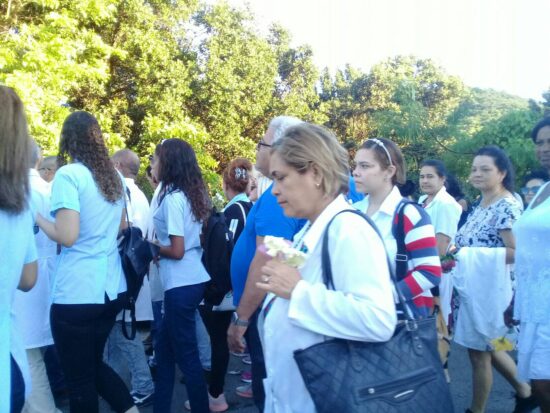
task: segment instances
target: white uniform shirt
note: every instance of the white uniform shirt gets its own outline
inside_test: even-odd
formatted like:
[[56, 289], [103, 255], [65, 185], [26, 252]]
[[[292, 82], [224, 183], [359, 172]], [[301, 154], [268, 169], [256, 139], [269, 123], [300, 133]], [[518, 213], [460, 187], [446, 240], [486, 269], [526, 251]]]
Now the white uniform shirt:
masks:
[[21, 277], [23, 265], [37, 260], [37, 253], [33, 233], [33, 220], [30, 209], [16, 215], [0, 210], [0, 321], [0, 413], [8, 413], [10, 409], [10, 353], [12, 354], [24, 377], [26, 395], [30, 390], [30, 379], [26, 354], [19, 332], [14, 323], [12, 305], [13, 299]]
[[162, 257], [159, 262], [160, 266], [160, 277], [165, 291], [178, 287], [197, 284], [209, 281], [210, 277], [203, 265], [201, 260], [203, 251], [200, 242], [200, 235], [202, 228], [202, 223], [196, 220], [191, 209], [191, 205], [183, 192], [177, 190], [163, 196], [159, 195], [160, 204], [154, 214], [154, 221], [157, 238], [162, 246], [167, 246], [171, 244], [169, 235], [180, 236], [184, 238], [185, 252], [183, 258], [179, 260]]
[[266, 394], [265, 413], [314, 413], [315, 409], [293, 357], [294, 350], [303, 349], [325, 340], [327, 336], [362, 341], [386, 341], [392, 336], [396, 323], [396, 316], [391, 283], [385, 257], [384, 246], [374, 231], [364, 219], [352, 213], [343, 213], [331, 225], [329, 235], [329, 249], [335, 287], [337, 291], [327, 290], [322, 280], [321, 254], [323, 233], [330, 220], [337, 212], [351, 208], [341, 194], [321, 214], [312, 225], [307, 224], [295, 237], [295, 241], [302, 239], [308, 253], [306, 261], [300, 269], [302, 280], [296, 285], [290, 300], [280, 298], [270, 301], [275, 295], [269, 294], [265, 300], [260, 321], [263, 325], [262, 334], [267, 375], [264, 384]]
[[[430, 215], [431, 221], [434, 228], [435, 234], [440, 233], [453, 239], [457, 231], [458, 225], [462, 212], [462, 208], [454, 198], [446, 191], [445, 187], [442, 187], [434, 197], [430, 203], [425, 208], [426, 212]], [[428, 195], [424, 195], [419, 198], [419, 203], [422, 204]]]
[[[160, 278], [159, 269], [159, 264], [155, 262], [151, 262], [149, 270], [149, 282], [151, 294], [151, 301], [163, 301], [164, 296], [164, 292]], [[158, 206], [158, 197], [162, 187], [160, 183], [155, 190], [152, 197], [147, 223], [146, 237], [149, 241], [154, 242], [158, 241], [154, 226], [154, 214]]]
[[126, 291], [126, 282], [122, 270], [117, 244], [117, 239], [124, 203], [123, 197], [114, 204], [107, 201], [100, 192], [90, 170], [78, 161], [60, 168], [56, 173], [53, 183], [51, 201], [51, 213], [54, 217], [58, 209], [65, 208], [80, 212], [80, 231], [77, 239], [72, 247], [62, 247], [61, 253], [58, 257], [53, 285], [53, 302], [60, 304], [105, 304], [105, 293], [111, 301], [116, 299], [119, 293]]
[[[50, 326], [49, 317], [51, 290], [51, 283], [57, 252], [57, 244], [49, 239], [43, 231], [39, 230], [35, 235], [38, 257], [38, 271], [36, 285], [29, 292], [16, 291], [13, 306], [16, 326], [21, 335], [25, 348], [29, 349], [41, 347], [53, 344]], [[29, 177], [31, 192], [31, 209], [45, 217], [49, 217], [50, 203], [50, 185], [42, 179], [35, 169], [30, 169]]]

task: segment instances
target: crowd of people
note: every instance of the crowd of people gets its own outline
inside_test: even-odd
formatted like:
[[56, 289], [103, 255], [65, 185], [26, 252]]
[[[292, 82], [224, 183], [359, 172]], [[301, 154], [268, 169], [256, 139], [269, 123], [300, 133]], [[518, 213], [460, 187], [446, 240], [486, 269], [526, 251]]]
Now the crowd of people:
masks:
[[[223, 190], [227, 203], [222, 212], [234, 243], [230, 262], [231, 290], [215, 305], [204, 299], [211, 278], [203, 259], [204, 228], [214, 208], [193, 148], [183, 139], [166, 139], [159, 143], [144, 170], [154, 192], [150, 203], [136, 183], [142, 162], [129, 148], [109, 155], [98, 121], [92, 114], [78, 110], [69, 115], [62, 126], [57, 157], [42, 157], [38, 145], [29, 136], [23, 103], [12, 89], [0, 85], [0, 413], [59, 413], [54, 397], [54, 370], [63, 380], [72, 413], [99, 412], [99, 395], [117, 412], [134, 412], [152, 403], [154, 412], [171, 413], [176, 366], [183, 372], [188, 398], [173, 408], [199, 413], [228, 411], [225, 382], [231, 353], [250, 356], [251, 384], [236, 388], [237, 395], [252, 398], [260, 413], [317, 412], [293, 353], [333, 338], [363, 342], [388, 342], [408, 309], [418, 320], [433, 317], [439, 340], [438, 351], [448, 382], [454, 378], [447, 364], [451, 339], [468, 350], [472, 371], [472, 400], [467, 412], [484, 413], [492, 383], [493, 366], [510, 384], [516, 393], [514, 413], [529, 412], [540, 406], [542, 413], [550, 413], [550, 251], [547, 242], [550, 232], [550, 118], [544, 118], [534, 127], [532, 137], [542, 171], [535, 168], [524, 178], [523, 201], [516, 198], [514, 169], [505, 151], [493, 145], [480, 148], [472, 158], [469, 180], [480, 196], [468, 203], [458, 183], [440, 160], [426, 159], [418, 171], [421, 196], [415, 200], [400, 146], [386, 138], [370, 138], [359, 147], [352, 161], [331, 130], [286, 115], [272, 119], [256, 149], [256, 164], [245, 158], [234, 159], [223, 169]], [[136, 319], [147, 323], [154, 353], [148, 358], [141, 337], [128, 341], [121, 332], [132, 324], [123, 310], [127, 287], [116, 240], [128, 225], [136, 226], [157, 250], [136, 302]], [[282, 237], [303, 260], [297, 264], [266, 251], [266, 237]], [[325, 284], [322, 240], [330, 256], [331, 285]], [[406, 309], [397, 304], [396, 290], [402, 294]], [[351, 209], [360, 211], [375, 224], [355, 213], [342, 213]], [[128, 370], [130, 390], [120, 375]], [[517, 347], [517, 365], [509, 350]]]

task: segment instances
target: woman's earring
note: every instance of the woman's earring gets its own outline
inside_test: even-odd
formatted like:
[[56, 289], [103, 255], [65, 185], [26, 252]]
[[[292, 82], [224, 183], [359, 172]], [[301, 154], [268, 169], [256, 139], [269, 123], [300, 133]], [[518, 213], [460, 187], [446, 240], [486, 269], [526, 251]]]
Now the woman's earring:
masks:
[[316, 183], [315, 185], [317, 186], [315, 187], [319, 189], [321, 185], [320, 183]]

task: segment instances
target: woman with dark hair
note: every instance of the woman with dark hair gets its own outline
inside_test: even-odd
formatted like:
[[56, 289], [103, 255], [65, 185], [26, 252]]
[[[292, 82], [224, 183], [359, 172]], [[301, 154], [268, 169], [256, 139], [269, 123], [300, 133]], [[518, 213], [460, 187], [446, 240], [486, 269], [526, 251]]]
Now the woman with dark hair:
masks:
[[154, 225], [160, 248], [159, 255], [159, 272], [164, 291], [164, 315], [158, 334], [155, 351], [157, 365], [156, 386], [154, 405], [154, 413], [170, 413], [176, 363], [184, 374], [191, 408], [195, 413], [209, 413], [209, 402], [206, 384], [198, 353], [195, 320], [195, 314], [202, 299], [206, 283], [210, 278], [201, 261], [202, 253], [200, 238], [202, 223], [208, 219], [211, 206], [207, 190], [193, 148], [186, 142], [179, 139], [166, 139], [158, 146], [152, 164], [153, 176], [157, 177], [161, 187], [154, 213]]
[[[522, 380], [530, 381], [535, 396], [543, 413], [550, 413], [550, 253], [550, 184], [546, 183], [539, 190], [523, 214], [514, 225], [513, 231], [517, 241], [515, 271], [516, 283], [516, 291], [514, 309], [514, 318], [520, 321], [520, 331], [518, 349], [518, 374]], [[533, 132], [536, 155], [542, 167], [550, 174], [550, 118], [545, 118], [536, 125]]]
[[540, 189], [546, 182], [550, 180], [549, 174], [544, 170], [537, 170], [530, 173], [524, 177], [524, 184], [520, 191], [523, 196], [525, 208], [527, 208], [537, 193]]
[[[214, 306], [206, 302], [198, 308], [210, 337], [211, 351], [211, 370], [208, 388], [210, 408], [211, 412], [222, 412], [229, 408], [223, 391], [229, 360], [229, 349], [227, 339], [227, 331], [230, 325], [232, 314], [235, 309], [233, 305], [233, 295], [230, 291], [224, 298], [220, 305]], [[238, 158], [231, 161], [223, 173], [223, 188], [225, 196], [229, 201], [223, 211], [228, 228], [232, 232], [234, 244], [236, 243], [245, 225], [247, 216], [253, 205], [246, 194], [252, 177], [252, 164], [248, 159]], [[184, 407], [191, 408], [187, 401]]]
[[393, 234], [398, 212], [403, 207], [404, 235], [405, 253], [407, 257], [406, 273], [396, 274], [403, 293], [418, 317], [426, 317], [431, 314], [433, 305], [431, 290], [440, 283], [441, 270], [434, 231], [429, 216], [423, 209], [409, 201], [405, 202], [397, 186], [406, 182], [406, 168], [404, 158], [398, 146], [390, 140], [383, 138], [373, 138], [366, 141], [356, 153], [353, 175], [357, 191], [366, 194], [365, 199], [354, 204], [356, 208], [365, 213], [375, 222], [383, 238], [391, 262], [395, 270], [399, 244]]
[[24, 405], [26, 390], [28, 394], [30, 379], [26, 354], [14, 322], [12, 313], [12, 304], [16, 290], [28, 291], [35, 285], [37, 273], [37, 254], [33, 232], [33, 218], [29, 206], [29, 177], [30, 141], [23, 104], [18, 96], [11, 88], [0, 85], [0, 249], [2, 256], [0, 270], [0, 411], [19, 413]]
[[511, 230], [512, 226], [521, 214], [521, 205], [513, 195], [514, 172], [511, 162], [503, 150], [495, 146], [486, 146], [477, 151], [472, 164], [470, 176], [470, 183], [481, 192], [481, 198], [478, 206], [474, 208], [463, 227], [459, 229], [455, 237], [456, 248], [459, 249], [456, 269], [453, 274], [454, 286], [460, 298], [454, 337], [457, 343], [467, 348], [473, 371], [473, 396], [469, 412], [480, 413], [484, 411], [488, 396], [492, 385], [492, 366], [516, 389], [516, 413], [530, 411], [533, 407], [530, 386], [517, 380], [515, 363], [506, 351], [500, 351], [494, 347], [495, 340], [507, 334], [508, 329], [505, 325], [502, 315], [513, 297], [509, 265], [514, 263], [515, 240]]
[[[106, 340], [122, 307], [122, 295], [127, 290], [117, 246], [117, 239], [120, 229], [126, 226], [124, 209], [123, 182], [110, 160], [98, 122], [90, 113], [79, 111], [68, 116], [62, 127], [58, 160], [61, 167], [57, 172], [53, 182], [50, 209], [56, 221], [52, 223], [38, 213], [36, 222], [49, 238], [62, 245], [54, 276], [52, 296], [53, 302], [50, 313], [52, 333], [69, 390], [71, 412], [98, 412], [98, 394], [107, 401], [116, 412], [137, 411], [129, 392], [121, 378], [103, 361], [103, 353]], [[71, 163], [64, 165], [69, 159]]]
[[449, 245], [456, 232], [459, 219], [463, 208], [447, 192], [445, 185], [447, 177], [447, 171], [444, 164], [438, 160], [430, 159], [422, 162], [419, 177], [420, 190], [425, 194], [419, 198], [419, 203], [423, 206], [430, 216], [436, 235], [438, 252], [440, 256], [445, 255]]

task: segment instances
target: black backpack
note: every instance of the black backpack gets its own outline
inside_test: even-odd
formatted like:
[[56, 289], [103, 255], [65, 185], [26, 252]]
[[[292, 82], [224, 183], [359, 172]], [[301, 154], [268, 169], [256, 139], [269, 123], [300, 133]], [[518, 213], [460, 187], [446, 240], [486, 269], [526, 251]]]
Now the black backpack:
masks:
[[222, 301], [224, 297], [232, 288], [230, 272], [230, 268], [231, 256], [234, 244], [233, 240], [233, 236], [226, 223], [226, 219], [223, 213], [213, 208], [211, 215], [203, 226], [202, 237], [202, 246], [203, 250], [202, 263], [212, 279], [207, 283], [204, 295], [205, 302], [210, 305], [219, 305]]

